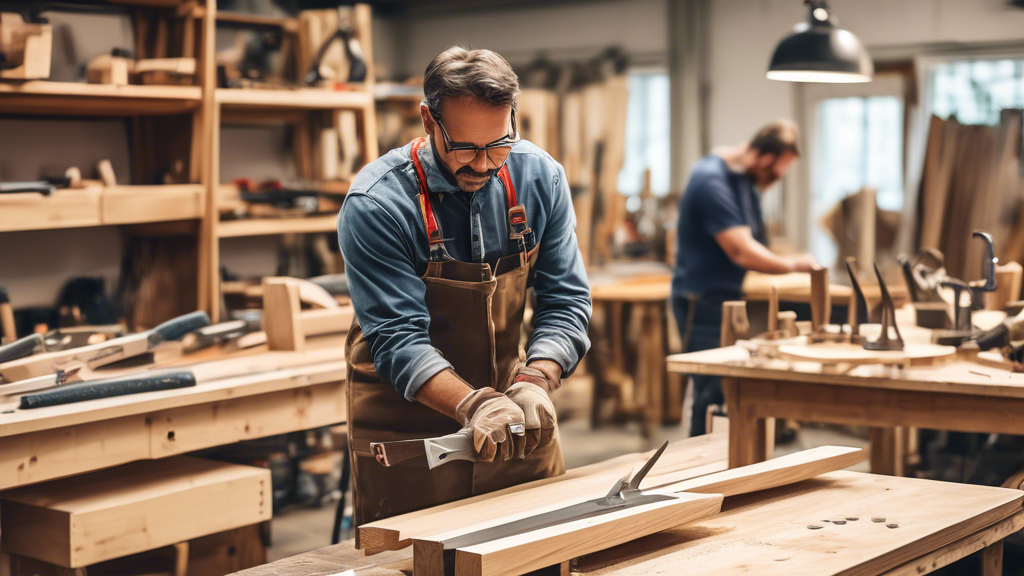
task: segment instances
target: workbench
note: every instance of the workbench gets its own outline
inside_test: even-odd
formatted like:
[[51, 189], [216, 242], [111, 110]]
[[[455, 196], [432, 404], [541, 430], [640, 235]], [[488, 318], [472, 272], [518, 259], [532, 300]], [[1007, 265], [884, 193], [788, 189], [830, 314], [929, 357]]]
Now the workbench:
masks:
[[[346, 417], [345, 364], [343, 357], [343, 335], [310, 340], [310, 365], [220, 380], [188, 388], [116, 397], [51, 407], [0, 413], [0, 490], [93, 471], [139, 460], [157, 459], [236, 442], [345, 422]], [[258, 354], [297, 354], [293, 352], [268, 352], [265, 346], [242, 352], [237, 358]], [[205, 354], [182, 357], [182, 362], [234, 358]], [[117, 368], [96, 370], [98, 375], [119, 373]]]
[[[726, 499], [723, 513], [572, 561], [570, 573], [583, 575], [624, 574], [723, 574], [755, 573], [760, 575], [831, 574], [885, 575], [897, 576], [926, 574], [980, 550], [985, 562], [984, 576], [1001, 575], [1002, 539], [1024, 527], [1024, 514], [1021, 510], [1022, 491], [848, 472], [837, 472], [785, 487]], [[322, 576], [349, 573], [377, 576], [406, 576], [412, 572], [412, 547], [365, 557], [351, 541], [239, 572], [235, 576]], [[709, 442], [725, 459], [725, 442], [710, 443], [706, 436], [682, 442]]]
[[669, 372], [720, 375], [729, 413], [730, 467], [758, 462], [770, 457], [766, 444], [765, 418], [778, 418], [872, 427], [871, 471], [875, 473], [900, 474], [902, 441], [897, 428], [913, 427], [966, 432], [1024, 434], [1024, 375], [965, 361], [958, 361], [935, 367], [898, 368], [894, 366], [862, 365], [843, 371], [823, 371], [821, 364], [773, 359], [752, 360], [745, 348], [732, 347], [668, 356]]

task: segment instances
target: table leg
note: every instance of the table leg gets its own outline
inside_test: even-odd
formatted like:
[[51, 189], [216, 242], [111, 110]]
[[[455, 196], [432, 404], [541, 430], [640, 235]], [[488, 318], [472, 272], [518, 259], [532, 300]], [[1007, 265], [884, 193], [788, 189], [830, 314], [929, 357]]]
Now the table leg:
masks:
[[903, 436], [906, 430], [901, 427], [872, 427], [870, 433], [870, 467], [872, 473], [899, 476], [904, 476], [904, 447]]
[[1003, 541], [1001, 540], [985, 548], [981, 551], [982, 561], [982, 567], [981, 576], [1002, 576], [1003, 572]]
[[742, 399], [742, 383], [738, 379], [730, 378], [722, 378], [722, 386], [726, 402], [729, 420], [729, 467], [734, 468], [764, 461], [768, 458], [768, 432], [766, 419], [757, 417], [751, 410], [745, 409]]

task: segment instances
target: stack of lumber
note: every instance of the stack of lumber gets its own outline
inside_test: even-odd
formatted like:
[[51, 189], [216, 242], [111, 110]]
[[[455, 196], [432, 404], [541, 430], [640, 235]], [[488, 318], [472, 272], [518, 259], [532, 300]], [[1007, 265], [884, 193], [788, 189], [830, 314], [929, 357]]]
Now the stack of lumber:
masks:
[[419, 576], [450, 574], [476, 576], [523, 573], [553, 565], [718, 513], [725, 497], [790, 484], [854, 464], [864, 457], [859, 449], [825, 447], [742, 468], [725, 471], [726, 463], [720, 457], [724, 436], [707, 436], [703, 440], [685, 442], [666, 451], [643, 482], [644, 492], [671, 495], [675, 498], [623, 509], [475, 544], [445, 550], [445, 541], [605, 496], [614, 483], [647, 459], [648, 454], [633, 454], [569, 471], [565, 476], [544, 480], [360, 526], [357, 544], [371, 554], [413, 545], [414, 571]]
[[923, 248], [937, 248], [944, 253], [946, 270], [953, 278], [980, 279], [983, 254], [981, 243], [968, 241], [973, 230], [982, 229], [992, 233], [997, 249], [997, 255], [1003, 261], [1020, 261], [1024, 254], [1024, 219], [1005, 216], [1018, 213], [1024, 187], [1020, 174], [1022, 110], [1004, 110], [1000, 126], [961, 125], [955, 118], [944, 120], [933, 116], [929, 130], [924, 168], [918, 201], [918, 247]]

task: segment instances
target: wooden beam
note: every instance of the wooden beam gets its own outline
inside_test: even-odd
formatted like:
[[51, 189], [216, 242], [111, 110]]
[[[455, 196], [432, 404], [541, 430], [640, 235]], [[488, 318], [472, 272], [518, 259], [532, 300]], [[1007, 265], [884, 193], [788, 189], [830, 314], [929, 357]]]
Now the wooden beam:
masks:
[[[124, 466], [5, 492], [0, 507], [5, 551], [71, 568], [76, 568], [267, 520], [271, 518], [270, 472], [266, 469], [192, 458], [182, 457], [177, 459], [133, 463]], [[40, 534], [61, 534], [63, 538], [39, 538]]]

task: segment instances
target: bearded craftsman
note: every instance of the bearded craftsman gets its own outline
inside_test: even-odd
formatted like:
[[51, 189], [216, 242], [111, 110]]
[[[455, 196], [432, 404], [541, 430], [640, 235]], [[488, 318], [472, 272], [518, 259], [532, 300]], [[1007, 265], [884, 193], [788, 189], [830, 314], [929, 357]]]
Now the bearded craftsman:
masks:
[[[782, 179], [799, 157], [799, 139], [797, 127], [789, 121], [778, 121], [761, 128], [749, 142], [717, 149], [697, 162], [693, 168], [679, 206], [676, 261], [672, 283], [672, 305], [686, 353], [719, 347], [723, 302], [742, 299], [742, 283], [748, 270], [771, 274], [809, 271], [818, 265], [810, 255], [780, 256], [767, 249], [768, 240], [760, 202], [761, 195]], [[724, 400], [719, 377], [694, 374], [690, 436], [704, 435], [708, 406], [723, 404]]]
[[[515, 124], [519, 81], [506, 60], [494, 52], [453, 47], [438, 55], [426, 68], [421, 116], [426, 135], [369, 163], [355, 178], [339, 216], [339, 238], [357, 319], [347, 339], [350, 443], [353, 459], [356, 525], [563, 473], [564, 468], [554, 408], [549, 395], [574, 369], [589, 347], [590, 291], [574, 231], [575, 223], [568, 184], [562, 167], [537, 146], [519, 138]], [[369, 443], [441, 436], [457, 432], [473, 437], [474, 461], [454, 461], [430, 470], [423, 458], [387, 468], [375, 461]], [[520, 344], [528, 288], [533, 288], [533, 333], [524, 349]]]

